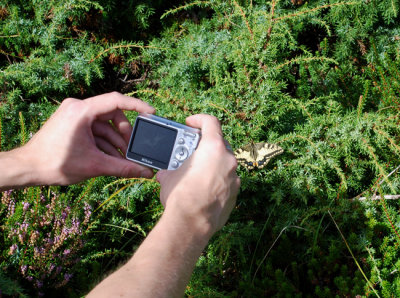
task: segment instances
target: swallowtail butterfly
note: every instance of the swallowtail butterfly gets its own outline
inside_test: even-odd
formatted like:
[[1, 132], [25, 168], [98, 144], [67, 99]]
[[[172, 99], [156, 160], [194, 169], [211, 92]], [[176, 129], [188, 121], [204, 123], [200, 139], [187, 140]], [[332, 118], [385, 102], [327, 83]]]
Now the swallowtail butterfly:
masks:
[[259, 143], [251, 143], [244, 146], [236, 150], [234, 153], [238, 163], [245, 167], [246, 169], [251, 170], [255, 168], [259, 168], [260, 169], [266, 166], [270, 159], [278, 155], [283, 153], [283, 149], [277, 145], [264, 142]]

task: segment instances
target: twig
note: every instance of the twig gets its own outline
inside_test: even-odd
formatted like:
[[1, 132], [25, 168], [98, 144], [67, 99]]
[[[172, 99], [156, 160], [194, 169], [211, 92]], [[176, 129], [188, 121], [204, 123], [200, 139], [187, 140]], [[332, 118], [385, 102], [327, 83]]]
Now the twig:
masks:
[[147, 48], [163, 50], [166, 50], [166, 48], [163, 48], [151, 46], [145, 46], [134, 44], [130, 44], [126, 45], [120, 45], [114, 46], [104, 50], [97, 55], [97, 56], [93, 58], [89, 61], [89, 65], [91, 63], [102, 56], [108, 52], [112, 50], [124, 48], [138, 48], [142, 49]]
[[[400, 165], [397, 167], [391, 172], [381, 181], [379, 182], [378, 187], [387, 179], [393, 174], [400, 168]], [[374, 197], [376, 193], [376, 192], [375, 190]]]
[[313, 12], [323, 9], [332, 7], [336, 6], [347, 5], [354, 5], [361, 4], [361, 2], [339, 2], [341, 3], [336, 3], [324, 5], [310, 9], [302, 11], [292, 14], [286, 15], [273, 19], [273, 21], [280, 21], [289, 18], [295, 17]]
[[[368, 197], [364, 197], [354, 198], [353, 200], [363, 201], [370, 200], [381, 200], [382, 197], [380, 196], [374, 195], [375, 196]], [[383, 198], [386, 200], [393, 200], [400, 199], [400, 195], [384, 195]]]
[[8, 35], [10, 36], [1, 35], [0, 38], [15, 38], [21, 36], [18, 34], [16, 35]]
[[234, 0], [233, 2], [234, 4], [238, 9], [242, 17], [245, 22], [249, 32], [250, 32], [250, 36], [252, 41], [254, 42], [254, 34], [252, 29], [246, 17], [246, 15], [245, 13], [239, 4]]
[[[270, 40], [271, 35], [273, 26], [273, 22], [272, 21], [267, 31], [266, 41], [264, 45], [264, 49], [266, 50], [269, 42]], [[273, 19], [275, 12], [276, 1], [274, 0], [272, 3], [271, 11], [270, 15], [271, 19]]]

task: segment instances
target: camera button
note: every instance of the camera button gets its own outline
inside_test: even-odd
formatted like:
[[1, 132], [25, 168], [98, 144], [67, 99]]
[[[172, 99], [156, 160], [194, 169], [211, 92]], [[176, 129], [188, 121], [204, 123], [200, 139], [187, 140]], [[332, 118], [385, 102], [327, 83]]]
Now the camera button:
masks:
[[184, 135], [188, 137], [194, 138], [197, 136], [193, 133], [191, 133], [186, 131], [185, 130]]
[[175, 158], [180, 161], [182, 161], [186, 159], [188, 157], [189, 153], [187, 149], [188, 148], [186, 148], [182, 146], [181, 146], [177, 148], [175, 152]]
[[179, 138], [178, 143], [178, 144], [182, 144], [181, 145], [185, 143], [185, 140], [183, 138]]
[[171, 163], [171, 166], [174, 168], [178, 168], [179, 164], [179, 162], [175, 160], [174, 159]]

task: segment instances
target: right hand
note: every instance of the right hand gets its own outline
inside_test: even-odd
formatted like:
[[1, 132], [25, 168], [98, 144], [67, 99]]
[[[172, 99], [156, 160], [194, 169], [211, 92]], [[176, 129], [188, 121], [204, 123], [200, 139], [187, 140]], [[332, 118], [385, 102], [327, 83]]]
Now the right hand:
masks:
[[233, 154], [226, 147], [219, 122], [215, 117], [201, 114], [189, 117], [185, 120], [188, 125], [202, 130], [202, 137], [198, 147], [194, 153], [179, 169], [170, 171], [162, 170], [157, 173], [157, 178], [161, 185], [160, 199], [165, 208], [165, 213], [181, 224], [210, 237], [224, 225], [236, 203], [236, 198], [240, 185], [240, 178], [236, 175], [237, 161]]

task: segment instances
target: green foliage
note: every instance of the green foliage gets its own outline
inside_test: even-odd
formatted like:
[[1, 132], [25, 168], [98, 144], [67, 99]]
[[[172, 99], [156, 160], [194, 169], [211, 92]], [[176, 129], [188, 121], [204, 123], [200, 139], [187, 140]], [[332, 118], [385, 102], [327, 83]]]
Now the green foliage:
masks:
[[[67, 96], [75, 96], [79, 97], [98, 94], [101, 87], [105, 90], [113, 90], [120, 87], [116, 82], [108, 86], [98, 85], [108, 72], [122, 80], [122, 74], [126, 75], [126, 69], [138, 68], [138, 64], [131, 61], [125, 61], [124, 53], [126, 57], [132, 54], [131, 47], [135, 48], [136, 43], [123, 41], [130, 38], [139, 39], [141, 34], [145, 36], [152, 32], [147, 30], [152, 23], [156, 10], [167, 6], [160, 1], [116, 1], [112, 0], [94, 1], [83, 0], [53, 1], [29, 1], [23, 5], [18, 1], [9, 1], [5, 4], [1, 4], [0, 27], [0, 43], [2, 59], [0, 59], [2, 70], [0, 74], [0, 87], [1, 93], [7, 96], [11, 92], [20, 91], [23, 98], [34, 100], [47, 100], [60, 101]], [[109, 58], [106, 64], [106, 70], [102, 59], [104, 51], [109, 51]], [[137, 69], [133, 75], [140, 76], [142, 70]], [[120, 52], [112, 51], [117, 48]], [[125, 32], [121, 37], [120, 32]]]
[[[398, 174], [388, 175], [399, 164], [398, 127], [398, 82], [399, 54], [398, 29], [392, 25], [398, 13], [386, 14], [394, 2], [356, 1], [323, 3], [314, 0], [297, 8], [287, 2], [272, 1], [262, 4], [219, 1], [195, 2], [169, 11], [165, 15], [187, 11], [198, 5], [214, 11], [214, 16], [197, 23], [186, 21], [165, 31], [163, 38], [153, 40], [150, 45], [167, 50], [147, 49], [142, 53], [148, 64], [157, 65], [152, 75], [158, 82], [157, 90], [145, 85], [135, 93], [146, 99], [156, 106], [158, 113], [182, 120], [186, 115], [202, 112], [215, 115], [221, 120], [226, 138], [236, 148], [250, 142], [266, 141], [278, 143], [286, 152], [263, 171], [249, 172], [241, 168], [242, 186], [238, 205], [227, 227], [215, 237], [198, 266], [187, 293], [193, 295], [259, 296], [264, 295], [294, 296], [301, 293], [320, 296], [351, 295], [366, 295], [373, 290], [367, 285], [375, 283], [370, 274], [364, 279], [354, 260], [342, 257], [349, 252], [327, 216], [327, 210], [334, 210], [340, 224], [356, 258], [367, 259], [367, 247], [372, 241], [362, 207], [355, 203], [349, 205], [346, 201], [363, 196], [372, 196], [381, 180], [380, 190], [382, 194], [399, 194]], [[385, 232], [394, 237], [398, 220], [394, 214], [378, 218], [388, 226]], [[392, 286], [384, 290], [393, 295], [399, 294]], [[397, 254], [396, 243], [393, 239], [389, 247]], [[369, 262], [361, 263], [367, 273]], [[398, 277], [396, 270], [389, 283]]]
[[[23, 98], [48, 99], [60, 99], [60, 93], [78, 94], [83, 85], [89, 85], [96, 78], [102, 78], [101, 66], [98, 60], [89, 66], [88, 62], [96, 53], [99, 46], [91, 42], [89, 34], [78, 29], [82, 22], [82, 15], [93, 9], [103, 9], [100, 5], [93, 1], [70, 0], [72, 1], [57, 1], [53, 3], [49, 1], [42, 1], [39, 6], [35, 1], [23, 6], [12, 2], [3, 8], [6, 15], [1, 21], [1, 35], [4, 37], [0, 39], [3, 54], [10, 58], [2, 61], [2, 65], [6, 66], [2, 71], [0, 79], [3, 83], [3, 93], [16, 89], [21, 90]], [[8, 64], [11, 58], [14, 63]]]
[[5, 275], [3, 271], [1, 271], [0, 274], [0, 288], [2, 292], [2, 294], [12, 296], [26, 297], [25, 293], [24, 295], [24, 290], [13, 280], [9, 278]]
[[[226, 138], [235, 149], [249, 142], [266, 141], [279, 144], [286, 151], [263, 169], [249, 172], [239, 167], [242, 185], [237, 205], [227, 225], [216, 234], [199, 260], [191, 281], [186, 290], [186, 295], [215, 297], [238, 296], [250, 297], [269, 296], [302, 297], [370, 296], [394, 297], [400, 295], [399, 258], [400, 230], [399, 202], [384, 199], [385, 195], [399, 195], [399, 157], [400, 33], [398, 27], [400, 2], [396, 0], [344, 1], [254, 1], [249, 0], [172, 2], [168, 5], [159, 1], [71, 1], [29, 1], [23, 5], [18, 1], [11, 1], [0, 7], [0, 80], [0, 145], [4, 151], [26, 142], [56, 108], [51, 103], [69, 96], [85, 96], [111, 89], [117, 89], [146, 100], [156, 107], [158, 114], [183, 122], [186, 116], [196, 113], [210, 113], [220, 118]], [[75, 186], [54, 189], [60, 204], [90, 204], [92, 212], [86, 232], [75, 237], [84, 244], [73, 252], [81, 257], [77, 264], [60, 259], [47, 259], [65, 267], [58, 283], [68, 274], [74, 274], [65, 286], [69, 295], [81, 295], [131, 254], [155, 224], [162, 212], [158, 197], [158, 186], [154, 180], [101, 177]], [[28, 283], [20, 267], [35, 256], [34, 247], [26, 246], [30, 254], [18, 259], [9, 250], [19, 239], [8, 236], [1, 247], [2, 265], [7, 267], [7, 277], [1, 278], [13, 293], [21, 292], [8, 279], [15, 278], [30, 292], [39, 290]], [[2, 229], [8, 234], [24, 216], [22, 204], [36, 188], [16, 193], [16, 210], [10, 220], [1, 219]], [[82, 216], [82, 209], [72, 208], [70, 218]], [[29, 272], [40, 279], [42, 268], [33, 268]], [[71, 243], [65, 242], [63, 248], [73, 251]], [[47, 293], [59, 294], [60, 290], [48, 288]], [[40, 203], [28, 201], [40, 211]], [[362, 196], [375, 200], [359, 201]], [[133, 120], [134, 114], [128, 113], [129, 120]]]

